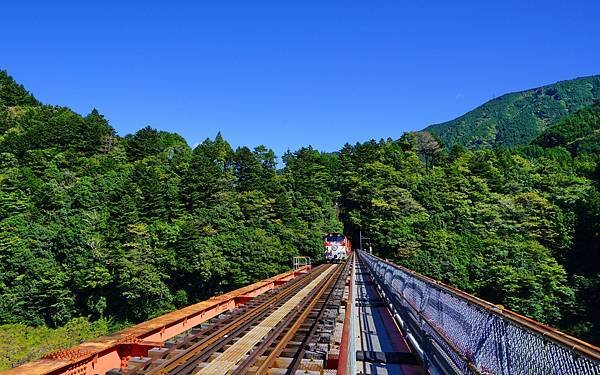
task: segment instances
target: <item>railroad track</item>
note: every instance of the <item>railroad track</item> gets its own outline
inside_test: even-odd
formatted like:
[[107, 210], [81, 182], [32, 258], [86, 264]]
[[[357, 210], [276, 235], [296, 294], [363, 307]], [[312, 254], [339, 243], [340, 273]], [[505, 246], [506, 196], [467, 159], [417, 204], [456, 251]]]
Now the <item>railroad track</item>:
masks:
[[185, 374], [266, 373], [270, 368], [289, 369], [288, 374], [303, 367], [305, 356], [312, 363], [320, 363], [320, 368], [326, 368], [327, 350], [315, 351], [317, 344], [323, 345], [323, 336], [332, 338], [333, 332], [327, 333], [321, 322], [326, 321], [330, 323], [338, 312], [351, 262], [339, 265], [322, 265], [314, 268], [313, 271], [251, 300], [246, 304], [194, 328], [189, 332], [165, 343], [165, 347], [150, 349], [148, 357], [131, 359], [128, 368], [120, 370], [119, 374]]
[[340, 307], [351, 264], [351, 260], [339, 267], [339, 271], [330, 277], [322, 288], [315, 292], [311, 298], [303, 308], [298, 318], [290, 316], [277, 332], [272, 334], [271, 339], [262, 343], [237, 369], [240, 373], [252, 373], [263, 374], [268, 372], [274, 367], [285, 370], [285, 374], [295, 374], [297, 370], [315, 371], [322, 372], [327, 366], [327, 355], [331, 346], [337, 338], [333, 337], [338, 317], [343, 327], [343, 316], [340, 312]]

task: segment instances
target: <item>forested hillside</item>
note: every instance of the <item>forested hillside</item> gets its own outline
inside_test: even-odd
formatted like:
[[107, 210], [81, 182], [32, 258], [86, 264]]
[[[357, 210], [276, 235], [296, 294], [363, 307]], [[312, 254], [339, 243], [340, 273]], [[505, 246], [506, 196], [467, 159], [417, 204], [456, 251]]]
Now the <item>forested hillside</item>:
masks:
[[491, 148], [495, 146], [505, 146], [526, 145], [548, 128], [553, 126], [564, 116], [574, 112], [582, 107], [591, 105], [594, 100], [600, 99], [600, 75], [564, 81], [534, 89], [502, 95], [453, 120], [439, 124], [432, 125], [423, 130], [433, 133], [439, 137], [446, 146], [450, 147], [455, 144], [460, 144], [469, 148]]
[[274, 153], [265, 147], [232, 149], [221, 135], [208, 139], [192, 150], [180, 135], [145, 128], [122, 139], [96, 109], [84, 118], [67, 108], [40, 104], [4, 72], [0, 72], [0, 322], [5, 325], [0, 331], [0, 354], [11, 353], [9, 358], [0, 359], [0, 368], [10, 366], [59, 346], [73, 344], [67, 340], [46, 340], [32, 352], [26, 341], [41, 343], [19, 325], [59, 327], [77, 317], [109, 320], [111, 324], [133, 323], [290, 269], [293, 255], [304, 254], [317, 259], [321, 256], [322, 233], [343, 229], [335, 214], [333, 202], [337, 197], [331, 190], [333, 158], [308, 147], [284, 156], [286, 167], [277, 171]]
[[600, 343], [600, 232], [599, 153], [592, 138], [597, 134], [597, 104], [567, 117], [554, 128], [558, 133], [540, 137], [531, 145], [512, 149], [470, 150], [458, 145], [446, 150], [427, 132], [408, 133], [400, 138], [345, 145], [339, 152], [328, 154], [307, 147], [283, 156], [284, 167], [278, 169], [274, 153], [266, 147], [233, 149], [220, 134], [191, 149], [180, 135], [147, 128], [121, 138], [97, 110], [83, 117], [66, 108], [41, 104], [2, 71], [0, 77], [0, 328], [0, 370], [123, 324], [137, 322], [288, 269], [296, 253], [320, 259], [322, 234], [335, 229], [356, 236], [359, 229], [369, 237], [374, 250], [381, 255], [457, 287], [594, 342]]
[[547, 130], [535, 139], [532, 143], [545, 147], [552, 147], [561, 146], [566, 148], [574, 155], [583, 153], [594, 154], [600, 154], [600, 101], [596, 101], [592, 106], [585, 107], [573, 114], [565, 117], [556, 125]]

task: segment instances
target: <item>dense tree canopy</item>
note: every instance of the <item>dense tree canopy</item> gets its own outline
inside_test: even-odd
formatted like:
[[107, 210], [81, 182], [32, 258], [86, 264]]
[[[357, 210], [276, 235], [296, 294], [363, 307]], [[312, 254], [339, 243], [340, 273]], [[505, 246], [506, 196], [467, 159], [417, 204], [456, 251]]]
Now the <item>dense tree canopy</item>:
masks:
[[[448, 151], [437, 137], [427, 133], [408, 133], [399, 138], [345, 145], [338, 153], [322, 153], [309, 146], [284, 155], [280, 169], [273, 151], [264, 146], [233, 149], [220, 133], [191, 149], [181, 136], [147, 127], [121, 138], [97, 110], [84, 117], [66, 108], [42, 105], [4, 72], [0, 72], [0, 336], [26, 346], [39, 342], [21, 337], [25, 325], [39, 337], [50, 337], [49, 328], [62, 336], [74, 326], [87, 334], [67, 340], [50, 338], [52, 348], [110, 330], [109, 326], [137, 322], [289, 269], [293, 255], [304, 254], [318, 261], [322, 256], [322, 234], [339, 230], [355, 236], [361, 229], [377, 253], [435, 278], [595, 342], [600, 342], [600, 227], [599, 158], [597, 146], [587, 140], [597, 134], [597, 106], [579, 112], [562, 121], [553, 133], [540, 136], [532, 146], [474, 151], [455, 145]], [[0, 359], [0, 366], [11, 366], [42, 353], [38, 350], [21, 350]]]
[[[119, 139], [96, 112], [85, 118], [70, 115], [83, 122], [92, 117], [101, 128], [110, 129], [97, 137], [113, 136], [110, 151], [97, 143], [82, 148], [76, 138], [58, 130], [68, 125], [49, 121], [56, 114], [52, 110], [40, 124], [50, 123], [65, 138], [54, 143], [28, 143], [15, 154], [9, 137], [3, 141], [2, 190], [2, 268], [0, 317], [3, 323], [45, 324], [56, 328], [75, 316], [112, 317], [121, 320], [140, 321], [168, 310], [272, 275], [289, 268], [292, 257], [300, 252], [318, 258], [320, 254], [320, 235], [337, 222], [328, 183], [331, 177], [321, 164], [322, 154], [313, 150], [286, 155], [289, 166], [277, 172], [274, 153], [264, 147], [232, 149], [219, 134], [214, 140], [208, 139], [192, 151], [179, 136], [146, 128], [131, 136]], [[320, 174], [314, 185], [304, 186], [309, 180], [306, 170]]]
[[568, 149], [573, 155], [584, 154], [594, 157], [600, 155], [600, 99], [589, 107], [585, 107], [573, 114], [562, 118], [557, 125], [549, 129], [536, 138], [532, 143], [547, 147], [553, 147], [562, 146]]

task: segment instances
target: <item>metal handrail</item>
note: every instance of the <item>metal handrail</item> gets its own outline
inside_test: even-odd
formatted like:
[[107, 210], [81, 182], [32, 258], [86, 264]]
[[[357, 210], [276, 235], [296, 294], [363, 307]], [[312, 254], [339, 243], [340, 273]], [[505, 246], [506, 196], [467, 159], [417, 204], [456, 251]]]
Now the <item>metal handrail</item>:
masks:
[[348, 349], [349, 353], [350, 353], [347, 364], [347, 374], [356, 374], [356, 327], [355, 327], [357, 320], [356, 314], [355, 297], [357, 292], [355, 282], [356, 261], [356, 256], [353, 256], [352, 262], [352, 270], [350, 279], [349, 290], [348, 303], [347, 308], [350, 308], [349, 336]]

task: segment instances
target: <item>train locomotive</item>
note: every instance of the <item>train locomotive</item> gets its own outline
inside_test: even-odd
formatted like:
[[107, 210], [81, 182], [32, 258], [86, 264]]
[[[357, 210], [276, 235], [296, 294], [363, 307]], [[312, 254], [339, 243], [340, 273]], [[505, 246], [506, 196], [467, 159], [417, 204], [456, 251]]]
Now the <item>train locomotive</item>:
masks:
[[332, 263], [345, 261], [349, 257], [351, 250], [351, 243], [349, 239], [342, 234], [336, 233], [328, 233], [324, 238], [324, 249], [325, 259], [327, 263]]

